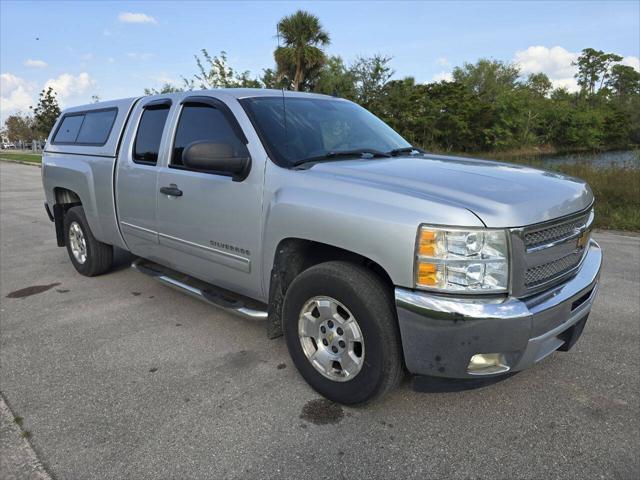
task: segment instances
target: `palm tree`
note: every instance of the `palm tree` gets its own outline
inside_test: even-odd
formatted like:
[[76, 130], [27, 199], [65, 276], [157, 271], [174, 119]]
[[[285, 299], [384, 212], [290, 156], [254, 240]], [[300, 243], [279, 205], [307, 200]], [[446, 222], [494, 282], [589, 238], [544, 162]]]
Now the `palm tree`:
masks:
[[294, 90], [299, 90], [300, 86], [311, 71], [316, 70], [325, 62], [325, 55], [321, 47], [330, 44], [329, 34], [323, 30], [318, 17], [301, 9], [293, 14], [283, 18], [277, 23], [278, 36], [282, 38], [284, 45], [277, 48], [274, 53], [279, 75], [289, 77], [293, 73], [292, 85]]

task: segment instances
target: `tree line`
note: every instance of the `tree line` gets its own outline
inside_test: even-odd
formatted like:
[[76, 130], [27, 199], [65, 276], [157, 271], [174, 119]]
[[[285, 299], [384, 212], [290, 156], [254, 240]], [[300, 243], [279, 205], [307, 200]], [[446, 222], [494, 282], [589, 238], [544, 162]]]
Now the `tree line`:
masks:
[[454, 68], [451, 80], [419, 84], [412, 76], [393, 81], [392, 57], [382, 55], [359, 57], [348, 66], [340, 56], [327, 56], [323, 49], [330, 44], [330, 37], [316, 16], [302, 10], [281, 19], [277, 26], [279, 45], [274, 52], [274, 68], [265, 68], [259, 77], [253, 77], [249, 71], [237, 72], [228, 64], [226, 51], [212, 57], [205, 48], [195, 59], [198, 72], [190, 79], [183, 77], [181, 86], [166, 84], [158, 90], [146, 89], [147, 94], [197, 89], [242, 87], [290, 89], [335, 95], [355, 101], [383, 119], [413, 144], [435, 151], [477, 152], [501, 150], [557, 150], [566, 151], [626, 148], [640, 145], [640, 74], [632, 67], [621, 64], [622, 56], [590, 48], [584, 49], [576, 61], [578, 92], [570, 92], [565, 88], [555, 88], [545, 73], [535, 73], [523, 78], [517, 64], [490, 59], [483, 59]]
[[[530, 74], [525, 79], [516, 64], [492, 59], [483, 59], [454, 68], [451, 79], [423, 84], [410, 77], [393, 79], [392, 57], [381, 54], [357, 58], [348, 65], [339, 55], [328, 56], [324, 50], [332, 40], [316, 15], [300, 10], [281, 19], [277, 25], [278, 45], [274, 52], [274, 65], [255, 77], [248, 71], [238, 72], [229, 65], [225, 51], [213, 56], [205, 49], [195, 56], [196, 72], [192, 77], [182, 77], [182, 85], [165, 84], [160, 89], [146, 89], [145, 94], [167, 93], [186, 90], [239, 87], [288, 89], [329, 94], [353, 100], [377, 115], [415, 145], [434, 151], [473, 152], [508, 150], [548, 150], [571, 151], [637, 147], [640, 143], [640, 73], [631, 67], [621, 64], [622, 56], [590, 48], [584, 49], [576, 61], [578, 92], [570, 92], [565, 88], [555, 88], [545, 73]], [[56, 117], [49, 101], [46, 108], [32, 116], [12, 116], [4, 123], [8, 132], [15, 131], [8, 123], [28, 124], [46, 136]], [[49, 98], [56, 93], [49, 91], [40, 95]]]

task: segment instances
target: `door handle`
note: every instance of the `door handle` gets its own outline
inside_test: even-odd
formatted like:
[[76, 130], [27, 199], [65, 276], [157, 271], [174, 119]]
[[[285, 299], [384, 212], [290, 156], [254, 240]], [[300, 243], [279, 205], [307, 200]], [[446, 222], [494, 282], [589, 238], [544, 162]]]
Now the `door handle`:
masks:
[[183, 195], [183, 193], [180, 189], [175, 186], [170, 186], [168, 187], [161, 187], [160, 190], [161, 193], [171, 196], [175, 196], [178, 197]]

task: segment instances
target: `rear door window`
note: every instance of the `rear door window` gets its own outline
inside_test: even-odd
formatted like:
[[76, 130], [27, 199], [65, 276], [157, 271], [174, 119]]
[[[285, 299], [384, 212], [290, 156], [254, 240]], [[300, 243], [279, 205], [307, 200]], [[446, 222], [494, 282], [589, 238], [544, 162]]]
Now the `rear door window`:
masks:
[[70, 114], [64, 117], [53, 139], [53, 144], [69, 144], [103, 146], [107, 141], [117, 115], [117, 108], [104, 109]]
[[81, 127], [75, 143], [81, 144], [94, 145], [105, 145], [116, 117], [117, 111], [116, 109], [105, 110], [87, 112], [83, 123]]
[[134, 148], [133, 159], [135, 163], [140, 163], [154, 165], [157, 163], [160, 145], [164, 128], [169, 110], [169, 105], [163, 105], [158, 107], [146, 108], [143, 113], [139, 125], [134, 144]]
[[84, 119], [84, 115], [71, 115], [64, 117], [60, 126], [57, 131], [52, 143], [75, 143], [75, 142]]

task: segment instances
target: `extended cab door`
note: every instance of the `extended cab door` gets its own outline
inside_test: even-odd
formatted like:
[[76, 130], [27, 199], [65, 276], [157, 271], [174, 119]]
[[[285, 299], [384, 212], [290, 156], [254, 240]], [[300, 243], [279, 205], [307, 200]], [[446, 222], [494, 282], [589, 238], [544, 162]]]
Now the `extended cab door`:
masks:
[[158, 239], [156, 209], [157, 198], [158, 164], [167, 154], [166, 136], [167, 120], [172, 103], [170, 99], [142, 99], [135, 109], [129, 122], [130, 126], [124, 138], [117, 163], [116, 181], [116, 205], [121, 232], [130, 251], [137, 255], [147, 258], [153, 258], [157, 253]]
[[[159, 239], [161, 255], [168, 266], [203, 280], [254, 298], [261, 296], [260, 255], [262, 196], [264, 157], [260, 159], [261, 146], [243, 110], [235, 98], [230, 98], [228, 104], [217, 98], [204, 96], [187, 96], [178, 107], [177, 118], [171, 138], [171, 152], [166, 165], [159, 169], [157, 194], [158, 202], [157, 212]], [[189, 169], [182, 163], [182, 152], [190, 143], [202, 141], [231, 144], [234, 150], [252, 156], [252, 167], [245, 179], [238, 181], [222, 174]], [[252, 143], [245, 134], [248, 129], [251, 133]]]

